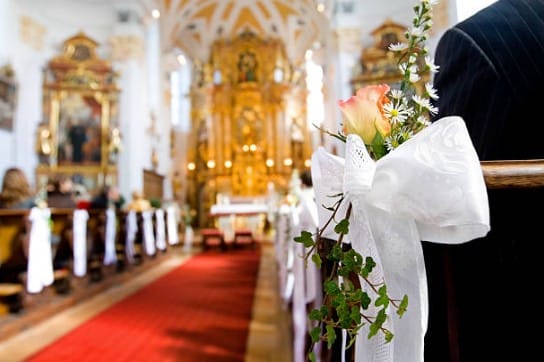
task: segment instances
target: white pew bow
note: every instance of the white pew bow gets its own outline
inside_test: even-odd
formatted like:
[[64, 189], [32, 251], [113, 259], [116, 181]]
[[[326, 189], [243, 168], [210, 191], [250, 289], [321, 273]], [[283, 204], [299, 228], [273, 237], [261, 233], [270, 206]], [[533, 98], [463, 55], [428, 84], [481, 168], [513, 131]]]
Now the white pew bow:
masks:
[[115, 242], [117, 231], [117, 217], [114, 209], [110, 208], [106, 212], [106, 218], [105, 241], [105, 250], [103, 262], [104, 265], [109, 265], [113, 264], [117, 262], [117, 258], [115, 246]]
[[87, 222], [89, 215], [87, 210], [78, 209], [73, 212], [73, 272], [75, 276], [82, 277], [86, 275], [87, 267]]
[[44, 287], [51, 285], [54, 281], [54, 275], [51, 244], [51, 231], [49, 223], [51, 212], [49, 208], [41, 209], [43, 208], [33, 207], [30, 212], [29, 219], [32, 223], [30, 231], [27, 267], [27, 278], [26, 285], [28, 293], [38, 293], [42, 291]]
[[[462, 243], [486, 235], [489, 230], [489, 214], [486, 188], [478, 158], [462, 119], [458, 117], [445, 117], [424, 129], [411, 139], [376, 162], [371, 159], [361, 139], [355, 135], [348, 135], [345, 160], [328, 153], [321, 147], [312, 156], [312, 176], [318, 205], [331, 206], [335, 200], [329, 196], [341, 193], [347, 198], [335, 220], [342, 218], [350, 202], [352, 206], [349, 232], [346, 236], [354, 249], [364, 256], [372, 256], [378, 265], [371, 274], [372, 281], [378, 283], [385, 280], [390, 297], [401, 298], [404, 294], [408, 294], [408, 310], [400, 320], [392, 310], [388, 311], [389, 317], [385, 325], [394, 335], [393, 341], [387, 345], [380, 334], [369, 340], [365, 329], [359, 333], [356, 343], [356, 361], [390, 361], [399, 360], [408, 362], [423, 361], [423, 338], [426, 330], [428, 314], [427, 287], [421, 240], [452, 244]], [[329, 219], [331, 211], [319, 206], [319, 221], [322, 226]], [[332, 224], [322, 236], [338, 240]]]

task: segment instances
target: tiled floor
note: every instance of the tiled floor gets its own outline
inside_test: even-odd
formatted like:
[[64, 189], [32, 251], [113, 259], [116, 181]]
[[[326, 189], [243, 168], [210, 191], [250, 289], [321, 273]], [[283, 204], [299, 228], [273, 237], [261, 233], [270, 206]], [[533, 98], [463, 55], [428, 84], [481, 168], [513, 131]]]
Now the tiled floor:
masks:
[[[185, 262], [189, 255], [180, 251], [166, 258], [155, 266], [119, 286], [113, 287], [93, 297], [87, 301], [78, 303], [72, 307], [66, 308], [62, 313], [57, 313], [52, 317], [38, 323], [11, 337], [0, 342], [0, 362], [15, 362], [23, 359], [51, 342], [122, 298]], [[292, 352], [290, 344], [290, 317], [281, 305], [278, 294], [276, 264], [273, 244], [269, 241], [261, 241], [262, 255], [254, 303], [253, 318], [250, 325], [250, 332], [246, 354], [246, 362], [292, 362]]]

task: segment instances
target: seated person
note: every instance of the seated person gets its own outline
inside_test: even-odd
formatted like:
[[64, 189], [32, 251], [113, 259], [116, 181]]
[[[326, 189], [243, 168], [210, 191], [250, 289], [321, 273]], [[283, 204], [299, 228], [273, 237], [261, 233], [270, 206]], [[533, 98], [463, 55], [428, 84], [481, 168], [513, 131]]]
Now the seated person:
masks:
[[149, 201], [145, 199], [143, 193], [139, 191], [134, 191], [132, 194], [132, 200], [127, 206], [127, 210], [131, 211], [133, 210], [139, 212], [152, 209], [151, 205]]
[[76, 208], [76, 202], [73, 193], [73, 183], [71, 178], [66, 175], [64, 175], [55, 180], [54, 180], [48, 189], [47, 200], [48, 207], [55, 208]]
[[[3, 177], [2, 185], [2, 189], [0, 193], [0, 208], [5, 209], [29, 209], [36, 206], [35, 196], [23, 171], [18, 168], [13, 167], [6, 170]], [[29, 241], [28, 224], [26, 229], [16, 236], [11, 240], [2, 240], [11, 244], [10, 245], [9, 257], [0, 262], [0, 283], [21, 283], [20, 275], [28, 269], [26, 262], [28, 253]]]
[[105, 186], [100, 192], [100, 193], [93, 198], [90, 203], [90, 209], [105, 209], [111, 206], [114, 206], [116, 210], [121, 209], [124, 200], [117, 187], [112, 185], [113, 186]]
[[13, 167], [6, 170], [3, 177], [2, 188], [0, 195], [0, 208], [19, 209], [29, 209], [36, 205], [35, 195], [31, 188], [26, 176], [21, 169]]

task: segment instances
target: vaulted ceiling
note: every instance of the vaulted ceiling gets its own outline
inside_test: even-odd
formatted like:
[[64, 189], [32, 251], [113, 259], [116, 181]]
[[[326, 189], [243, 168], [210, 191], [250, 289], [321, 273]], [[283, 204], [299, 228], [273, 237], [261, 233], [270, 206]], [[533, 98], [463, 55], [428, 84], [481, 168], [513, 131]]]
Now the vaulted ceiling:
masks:
[[206, 60], [209, 55], [210, 46], [215, 40], [233, 38], [245, 31], [249, 30], [263, 38], [278, 38], [284, 41], [288, 57], [295, 63], [302, 60], [306, 49], [310, 48], [314, 42], [319, 41], [322, 32], [327, 25], [324, 13], [317, 11], [317, 5], [326, 1], [310, 0], [154, 0], [155, 4], [161, 13], [161, 21], [162, 33], [166, 40], [166, 47], [177, 47], [184, 51], [188, 56], [194, 59]]

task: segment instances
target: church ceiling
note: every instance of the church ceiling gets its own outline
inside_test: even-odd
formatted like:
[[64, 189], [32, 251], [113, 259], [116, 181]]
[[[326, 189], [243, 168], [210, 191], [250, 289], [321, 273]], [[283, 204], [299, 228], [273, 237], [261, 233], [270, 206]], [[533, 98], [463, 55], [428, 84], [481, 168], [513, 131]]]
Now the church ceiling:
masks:
[[294, 62], [302, 61], [306, 50], [316, 41], [320, 39], [320, 32], [326, 23], [323, 14], [317, 11], [317, 2], [324, 3], [324, 1], [310, 0], [153, 0], [161, 13], [161, 24], [163, 36], [167, 39], [166, 47], [177, 47], [184, 51], [188, 56], [194, 59], [206, 60], [209, 55], [210, 46], [216, 39], [230, 39], [247, 30], [251, 31], [263, 38], [279, 38], [284, 40], [288, 57]]

